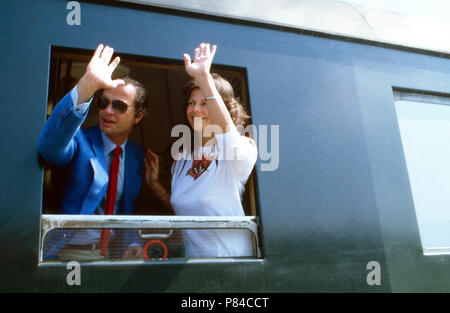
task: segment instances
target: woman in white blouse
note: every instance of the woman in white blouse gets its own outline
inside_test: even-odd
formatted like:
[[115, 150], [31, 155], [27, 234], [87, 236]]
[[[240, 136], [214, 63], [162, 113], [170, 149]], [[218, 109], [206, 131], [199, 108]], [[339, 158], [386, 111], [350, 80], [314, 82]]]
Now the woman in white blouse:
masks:
[[[159, 181], [159, 157], [148, 149], [145, 162], [146, 168], [146, 180], [152, 192], [165, 204], [172, 207], [176, 215], [195, 216], [245, 216], [241, 202], [241, 197], [246, 182], [255, 164], [257, 157], [257, 147], [252, 139], [240, 135], [236, 127], [244, 124], [248, 116], [239, 102], [235, 99], [232, 87], [225, 79], [216, 74], [211, 74], [210, 69], [217, 46], [203, 43], [194, 50], [193, 62], [188, 54], [184, 54], [185, 70], [192, 78], [185, 90], [185, 114], [191, 130], [193, 130], [194, 137], [201, 138], [198, 147], [185, 147], [176, 158], [172, 167], [172, 177], [171, 192], [166, 191]], [[249, 231], [229, 229], [222, 230], [210, 229], [183, 230], [187, 257], [238, 257], [254, 255], [253, 240]]]

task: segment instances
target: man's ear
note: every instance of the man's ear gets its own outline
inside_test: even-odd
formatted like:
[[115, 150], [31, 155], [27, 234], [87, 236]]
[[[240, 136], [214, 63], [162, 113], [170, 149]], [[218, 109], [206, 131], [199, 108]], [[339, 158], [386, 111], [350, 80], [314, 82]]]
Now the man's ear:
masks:
[[145, 114], [140, 114], [140, 115], [136, 117], [134, 122], [136, 126], [140, 121], [141, 121]]

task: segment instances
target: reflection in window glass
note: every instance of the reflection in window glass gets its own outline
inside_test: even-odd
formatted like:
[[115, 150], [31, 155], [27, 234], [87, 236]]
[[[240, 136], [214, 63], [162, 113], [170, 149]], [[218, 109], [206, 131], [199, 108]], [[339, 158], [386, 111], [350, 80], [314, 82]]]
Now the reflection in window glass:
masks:
[[[181, 260], [187, 258], [236, 258], [243, 257], [247, 258], [257, 257], [257, 244], [256, 239], [249, 230], [245, 229], [110, 229], [110, 236], [106, 255], [100, 255], [101, 247], [97, 242], [101, 235], [102, 229], [65, 229], [57, 228], [49, 231], [44, 237], [42, 254], [44, 262], [67, 262], [74, 261], [83, 262], [144, 260], [148, 261], [163, 260]], [[135, 244], [130, 243], [130, 238], [138, 238], [144, 250], [141, 258], [126, 257], [126, 251]], [[208, 242], [208, 238], [213, 238], [218, 235], [229, 238], [235, 236], [239, 239], [240, 245], [236, 245], [236, 242], [222, 242], [223, 246], [216, 243], [212, 244]], [[201, 245], [193, 247], [185, 237], [194, 236], [204, 240]], [[242, 241], [243, 236], [248, 238], [244, 247]], [[198, 255], [193, 255], [194, 250]]]
[[433, 96], [416, 97], [401, 97], [395, 104], [401, 136], [417, 218], [422, 245], [425, 254], [433, 254], [450, 253], [450, 147], [448, 143], [450, 139], [450, 107], [448, 98]]

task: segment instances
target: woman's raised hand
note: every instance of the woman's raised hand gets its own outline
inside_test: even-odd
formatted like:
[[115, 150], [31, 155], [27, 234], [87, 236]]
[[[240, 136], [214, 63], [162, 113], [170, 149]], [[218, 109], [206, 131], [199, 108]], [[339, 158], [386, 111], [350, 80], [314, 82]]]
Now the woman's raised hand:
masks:
[[201, 43], [194, 51], [194, 58], [192, 62], [191, 58], [189, 54], [184, 54], [184, 60], [186, 72], [195, 79], [198, 79], [202, 75], [211, 73], [210, 72], [211, 65], [217, 48], [216, 44], [211, 46], [209, 43]]

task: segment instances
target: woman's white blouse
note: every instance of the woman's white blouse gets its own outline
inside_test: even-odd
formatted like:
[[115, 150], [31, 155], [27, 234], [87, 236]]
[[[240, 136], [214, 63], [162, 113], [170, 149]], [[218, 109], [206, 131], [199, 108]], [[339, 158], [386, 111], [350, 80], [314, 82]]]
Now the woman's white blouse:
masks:
[[[193, 161], [193, 155], [184, 155], [180, 153], [172, 168], [172, 180], [171, 203], [176, 215], [191, 216], [244, 216], [241, 198], [245, 184], [256, 162], [257, 156], [257, 147], [253, 140], [241, 135], [235, 129], [224, 134], [215, 135], [217, 143], [213, 145], [202, 147], [198, 154], [202, 160]], [[250, 232], [246, 230], [232, 229], [201, 229], [183, 231], [186, 250], [186, 257], [229, 257], [254, 256], [254, 243]]]

